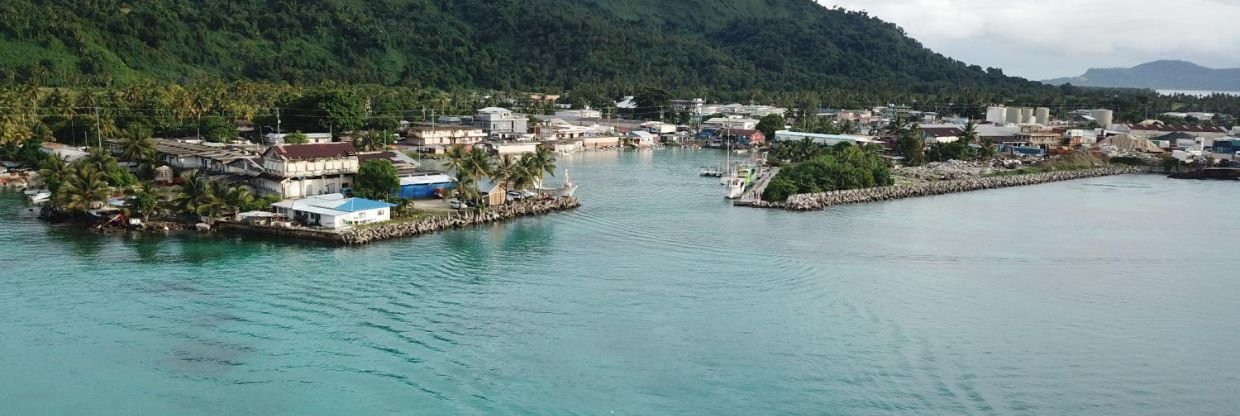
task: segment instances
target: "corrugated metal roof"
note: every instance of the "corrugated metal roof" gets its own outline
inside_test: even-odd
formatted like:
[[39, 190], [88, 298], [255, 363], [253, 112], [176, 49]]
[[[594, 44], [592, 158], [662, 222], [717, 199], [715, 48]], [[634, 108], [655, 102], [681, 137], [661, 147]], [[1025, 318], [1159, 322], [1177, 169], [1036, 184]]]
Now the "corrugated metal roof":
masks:
[[397, 205], [390, 203], [355, 197], [347, 199], [342, 203], [333, 209], [344, 212], [354, 212], [393, 207]]

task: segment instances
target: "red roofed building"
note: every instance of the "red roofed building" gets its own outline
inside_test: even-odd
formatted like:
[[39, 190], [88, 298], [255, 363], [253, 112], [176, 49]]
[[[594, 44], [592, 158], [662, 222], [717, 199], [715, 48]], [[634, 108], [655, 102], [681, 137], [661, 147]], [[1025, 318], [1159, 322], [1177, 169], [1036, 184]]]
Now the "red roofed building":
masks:
[[264, 153], [261, 161], [264, 172], [256, 181], [256, 187], [262, 195], [278, 195], [286, 199], [298, 199], [310, 196], [337, 193], [351, 186], [359, 166], [357, 152], [350, 142], [284, 145], [273, 146]]

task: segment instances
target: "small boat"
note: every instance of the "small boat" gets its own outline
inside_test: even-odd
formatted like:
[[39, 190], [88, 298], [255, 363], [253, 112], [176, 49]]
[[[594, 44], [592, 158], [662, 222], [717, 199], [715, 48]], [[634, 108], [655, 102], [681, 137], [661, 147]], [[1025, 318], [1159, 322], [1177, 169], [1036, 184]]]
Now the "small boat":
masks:
[[27, 194], [29, 201], [34, 204], [40, 204], [49, 201], [52, 194], [48, 191], [39, 191], [33, 194]]
[[735, 199], [739, 198], [744, 194], [746, 183], [741, 177], [735, 177], [729, 180], [727, 192], [725, 196], [729, 199]]
[[565, 177], [565, 181], [559, 188], [538, 188], [538, 192], [552, 198], [567, 198], [573, 196], [578, 187], [572, 180], [567, 169], [564, 170]]
[[722, 177], [721, 169], [714, 167], [703, 167], [700, 172], [700, 176], [707, 177]]

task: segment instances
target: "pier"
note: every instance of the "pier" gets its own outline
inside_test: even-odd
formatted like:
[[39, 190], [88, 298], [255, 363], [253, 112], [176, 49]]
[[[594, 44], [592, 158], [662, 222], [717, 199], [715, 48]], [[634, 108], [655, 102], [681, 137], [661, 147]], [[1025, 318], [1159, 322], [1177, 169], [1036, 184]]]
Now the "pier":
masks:
[[776, 176], [781, 168], [773, 167], [771, 168], [765, 168], [760, 171], [759, 176], [755, 181], [752, 187], [739, 199], [732, 203], [736, 206], [752, 206], [762, 202], [761, 196], [772, 178]]

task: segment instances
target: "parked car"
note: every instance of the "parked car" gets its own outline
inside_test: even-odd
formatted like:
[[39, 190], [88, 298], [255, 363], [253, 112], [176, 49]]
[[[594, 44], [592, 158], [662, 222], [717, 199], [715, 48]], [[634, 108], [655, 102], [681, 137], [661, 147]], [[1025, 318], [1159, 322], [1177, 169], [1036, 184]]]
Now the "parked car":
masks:
[[507, 192], [506, 200], [510, 202], [514, 201], [518, 201], [524, 198], [524, 197], [520, 192], [514, 191], [511, 191]]
[[454, 199], [449, 200], [449, 206], [453, 209], [463, 209], [468, 208], [468, 204], [463, 202], [458, 199], [452, 198]]

